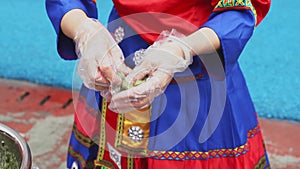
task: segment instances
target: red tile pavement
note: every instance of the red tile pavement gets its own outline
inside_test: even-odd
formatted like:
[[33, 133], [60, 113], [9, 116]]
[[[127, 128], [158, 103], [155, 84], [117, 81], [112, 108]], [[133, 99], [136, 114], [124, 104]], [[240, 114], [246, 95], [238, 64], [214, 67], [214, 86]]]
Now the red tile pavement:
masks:
[[[5, 124], [15, 129], [27, 140], [32, 152], [34, 165], [42, 169], [54, 168], [61, 169], [65, 168], [65, 162], [68, 140], [72, 126], [73, 116], [72, 92], [69, 90], [46, 86], [39, 85], [21, 81], [9, 80], [0, 79], [0, 92], [2, 97], [0, 97], [0, 122]], [[260, 123], [263, 131], [267, 149], [271, 163], [273, 169], [295, 169], [300, 168], [300, 123], [293, 123], [285, 121], [270, 120], [260, 119]]]
[[272, 120], [260, 119], [260, 124], [263, 131], [265, 141], [267, 149], [269, 153], [269, 156], [273, 169], [300, 169], [300, 123], [295, 123], [286, 121]]
[[72, 125], [73, 117], [73, 111], [74, 111], [72, 103], [72, 92], [68, 90], [34, 84], [21, 81], [7, 80], [0, 79], [0, 92], [2, 97], [0, 97], [0, 122], [16, 130], [26, 139], [32, 151], [34, 165], [39, 167], [40, 169], [57, 168], [66, 168], [64, 163], [66, 156], [67, 145]]

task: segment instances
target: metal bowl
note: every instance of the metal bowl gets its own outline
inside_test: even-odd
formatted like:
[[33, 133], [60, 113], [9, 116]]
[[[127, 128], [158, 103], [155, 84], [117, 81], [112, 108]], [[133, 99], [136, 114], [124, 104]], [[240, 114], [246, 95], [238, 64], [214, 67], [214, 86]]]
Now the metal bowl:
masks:
[[31, 169], [31, 162], [32, 164], [31, 158], [31, 154], [30, 149], [28, 145], [24, 139], [20, 135], [20, 134], [11, 128], [7, 126], [0, 123], [0, 143], [3, 144], [7, 145], [9, 149], [9, 151], [15, 155], [18, 163], [19, 163], [20, 169]]

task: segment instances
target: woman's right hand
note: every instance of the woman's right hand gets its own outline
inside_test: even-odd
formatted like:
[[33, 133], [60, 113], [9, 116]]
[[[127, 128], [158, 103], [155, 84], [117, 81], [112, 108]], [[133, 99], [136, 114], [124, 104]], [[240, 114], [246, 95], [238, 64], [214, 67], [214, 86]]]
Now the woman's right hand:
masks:
[[121, 72], [127, 75], [131, 69], [127, 67], [124, 63], [124, 57], [122, 52], [118, 45], [113, 38], [107, 29], [98, 21], [96, 19], [86, 18], [78, 27], [76, 30], [74, 40], [76, 44], [76, 52], [79, 58], [78, 73], [86, 87], [96, 90], [101, 91], [104, 96], [108, 94], [109, 88], [115, 85], [117, 86], [121, 84], [122, 80], [117, 74], [117, 72]]

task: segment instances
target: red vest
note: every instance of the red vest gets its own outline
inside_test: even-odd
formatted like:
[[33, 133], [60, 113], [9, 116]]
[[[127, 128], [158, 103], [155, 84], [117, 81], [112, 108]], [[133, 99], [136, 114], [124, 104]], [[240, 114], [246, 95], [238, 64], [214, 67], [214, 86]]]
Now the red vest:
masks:
[[256, 17], [256, 24], [258, 25], [267, 13], [270, 7], [270, 0], [189, 0], [185, 1], [181, 0], [113, 0], [115, 6], [119, 14], [123, 19], [128, 24], [139, 34], [151, 44], [163, 30], [169, 30], [173, 28], [182, 33], [188, 35], [196, 30], [207, 21], [211, 13], [214, 12], [235, 9], [251, 9]]

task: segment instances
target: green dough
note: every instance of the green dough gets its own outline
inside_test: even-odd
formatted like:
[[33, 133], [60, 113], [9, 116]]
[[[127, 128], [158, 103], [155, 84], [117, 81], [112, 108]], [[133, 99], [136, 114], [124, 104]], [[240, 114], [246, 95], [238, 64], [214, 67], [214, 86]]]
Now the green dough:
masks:
[[116, 73], [121, 77], [122, 81], [122, 82], [121, 86], [120, 91], [126, 90], [135, 86], [137, 86], [144, 82], [145, 82], [145, 78], [144, 80], [138, 80], [133, 84], [128, 84], [128, 83], [125, 79], [125, 75], [121, 72]]

